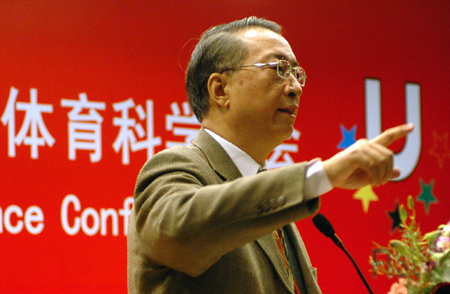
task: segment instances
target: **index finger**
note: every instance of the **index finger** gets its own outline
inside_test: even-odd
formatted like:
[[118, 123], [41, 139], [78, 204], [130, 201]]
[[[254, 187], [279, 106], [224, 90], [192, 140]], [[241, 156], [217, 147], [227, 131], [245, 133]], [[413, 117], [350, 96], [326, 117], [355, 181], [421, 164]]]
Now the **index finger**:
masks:
[[378, 136], [371, 140], [371, 142], [375, 143], [380, 144], [386, 147], [398, 139], [403, 137], [409, 133], [414, 129], [414, 125], [412, 124], [403, 124], [405, 125], [400, 125], [389, 129], [385, 131]]

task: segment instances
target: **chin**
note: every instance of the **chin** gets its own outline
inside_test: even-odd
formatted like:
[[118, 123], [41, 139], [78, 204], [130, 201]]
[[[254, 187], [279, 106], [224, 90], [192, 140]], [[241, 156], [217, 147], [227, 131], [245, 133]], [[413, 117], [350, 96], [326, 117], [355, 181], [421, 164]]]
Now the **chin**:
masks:
[[287, 127], [286, 128], [285, 132], [286, 136], [285, 140], [289, 139], [292, 135], [294, 131], [294, 125], [292, 124]]
[[278, 131], [274, 133], [273, 137], [274, 139], [277, 138], [279, 143], [278, 142], [277, 146], [279, 145], [290, 138], [291, 137], [295, 127], [291, 126], [287, 128], [285, 128], [282, 130], [278, 130]]

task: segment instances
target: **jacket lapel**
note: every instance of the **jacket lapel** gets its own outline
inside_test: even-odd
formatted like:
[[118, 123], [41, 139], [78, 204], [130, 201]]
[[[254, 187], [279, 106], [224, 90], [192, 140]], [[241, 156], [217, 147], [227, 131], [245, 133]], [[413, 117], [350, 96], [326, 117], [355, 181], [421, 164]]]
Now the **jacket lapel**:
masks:
[[232, 180], [236, 179], [242, 176], [238, 169], [224, 149], [220, 145], [217, 141], [212, 138], [202, 127], [198, 133], [196, 137], [193, 141], [193, 145], [197, 146], [202, 150], [215, 172], [221, 177], [223, 181]]
[[[317, 285], [316, 278], [316, 273], [314, 272], [309, 258], [306, 254], [306, 249], [297, 228], [296, 228], [295, 224], [290, 224], [285, 226], [286, 232], [289, 236], [291, 242], [299, 261], [305, 286], [308, 290], [308, 294], [316, 294], [321, 292]], [[265, 237], [261, 238], [256, 241], [261, 247], [268, 257], [285, 286], [291, 293], [294, 293], [294, 289], [290, 281], [284, 264], [275, 241], [271, 233]]]
[[292, 293], [294, 293], [294, 288], [290, 281], [283, 261], [279, 250], [272, 234], [266, 236], [256, 240], [262, 249], [266, 254], [286, 288]]
[[290, 238], [292, 245], [299, 260], [302, 274], [306, 289], [308, 289], [308, 293], [314, 294], [317, 293], [322, 293], [320, 289], [318, 288], [316, 272], [312, 267], [309, 257], [308, 257], [306, 248], [304, 244], [296, 226], [293, 222], [285, 227], [286, 231]]

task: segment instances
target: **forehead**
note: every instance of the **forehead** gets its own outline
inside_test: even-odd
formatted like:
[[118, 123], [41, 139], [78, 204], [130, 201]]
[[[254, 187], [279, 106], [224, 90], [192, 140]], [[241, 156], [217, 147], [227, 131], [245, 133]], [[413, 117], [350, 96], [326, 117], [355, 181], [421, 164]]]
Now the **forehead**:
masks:
[[285, 59], [296, 65], [297, 63], [296, 58], [287, 40], [280, 35], [270, 30], [262, 28], [251, 28], [244, 31], [239, 35], [247, 47], [248, 53], [245, 59], [245, 62], [266, 62], [281, 59]]

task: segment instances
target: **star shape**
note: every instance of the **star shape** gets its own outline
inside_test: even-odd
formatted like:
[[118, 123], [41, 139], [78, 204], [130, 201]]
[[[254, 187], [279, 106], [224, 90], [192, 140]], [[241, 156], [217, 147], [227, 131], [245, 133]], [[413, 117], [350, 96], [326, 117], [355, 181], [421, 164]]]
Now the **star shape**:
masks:
[[340, 127], [342, 135], [342, 139], [343, 138], [337, 147], [339, 149], [345, 149], [347, 148], [356, 142], [355, 135], [356, 137], [356, 125], [355, 125], [349, 130], [347, 130], [341, 123]]
[[387, 213], [391, 219], [392, 220], [391, 235], [395, 230], [396, 228], [401, 229], [401, 225], [400, 227], [401, 221], [400, 217], [398, 201], [396, 201], [394, 211], [387, 211]]
[[431, 147], [429, 151], [429, 155], [436, 157], [438, 161], [439, 168], [442, 169], [444, 164], [445, 158], [448, 157], [450, 158], [450, 149], [448, 146], [449, 133], [448, 132], [444, 133], [441, 137], [436, 131], [433, 131], [433, 146]]
[[429, 207], [431, 203], [435, 203], [437, 204], [439, 202], [435, 196], [433, 195], [432, 191], [434, 183], [434, 180], [431, 180], [429, 184], [427, 185], [421, 178], [420, 181], [422, 191], [420, 195], [416, 198], [417, 201], [421, 201], [424, 202], [425, 207], [426, 211], [426, 214], [429, 214]]
[[370, 202], [373, 201], [378, 201], [379, 199], [377, 195], [373, 192], [372, 185], [368, 185], [364, 187], [356, 191], [356, 192], [353, 196], [354, 199], [358, 199], [362, 201], [362, 204], [364, 212], [367, 213], [369, 208]]

